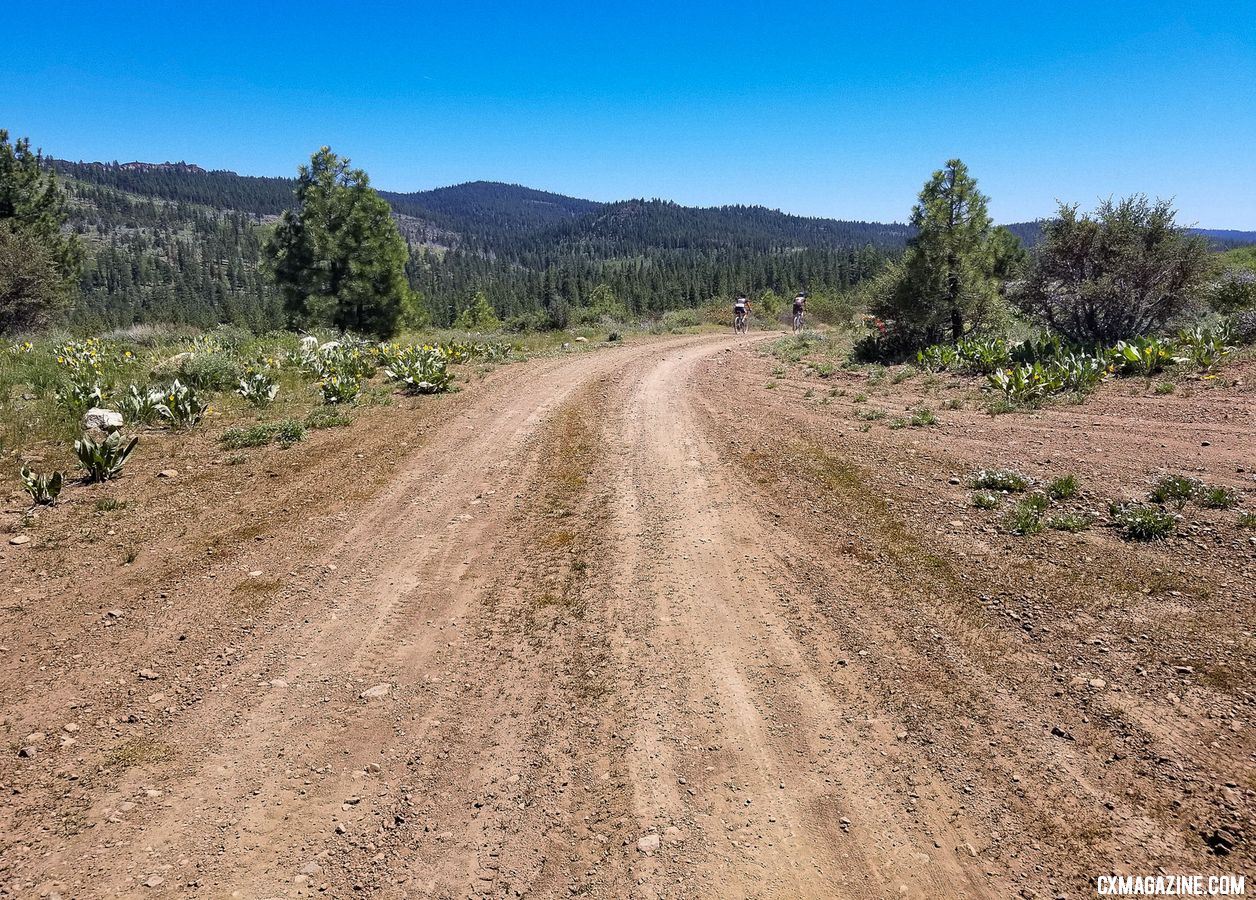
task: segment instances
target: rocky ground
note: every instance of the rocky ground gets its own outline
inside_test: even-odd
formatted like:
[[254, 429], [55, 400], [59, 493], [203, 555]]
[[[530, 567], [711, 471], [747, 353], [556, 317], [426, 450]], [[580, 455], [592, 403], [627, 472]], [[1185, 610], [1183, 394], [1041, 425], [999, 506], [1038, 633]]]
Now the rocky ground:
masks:
[[[760, 336], [676, 338], [502, 367], [456, 395], [361, 411], [352, 427], [311, 433], [303, 444], [224, 454], [212, 434], [161, 443], [121, 481], [86, 489], [23, 526], [20, 500], [10, 499], [0, 559], [0, 897], [204, 896], [1087, 897], [1098, 874], [1253, 871], [1256, 532], [1238, 527], [1238, 511], [1184, 507], [1177, 537], [1149, 544], [1129, 542], [1108, 521], [1108, 502], [1142, 498], [1166, 471], [1229, 487], [1256, 507], [1256, 370], [1249, 361], [1164, 396], [1127, 382], [1108, 385], [1086, 404], [992, 417], [977, 409], [977, 383], [953, 376], [909, 377], [778, 361]], [[998, 511], [973, 509], [966, 481], [977, 469], [1010, 465], [1038, 481], [1075, 473], [1082, 490], [1058, 509], [1095, 514], [1087, 531], [1009, 535]], [[938, 424], [891, 428], [924, 404]]]

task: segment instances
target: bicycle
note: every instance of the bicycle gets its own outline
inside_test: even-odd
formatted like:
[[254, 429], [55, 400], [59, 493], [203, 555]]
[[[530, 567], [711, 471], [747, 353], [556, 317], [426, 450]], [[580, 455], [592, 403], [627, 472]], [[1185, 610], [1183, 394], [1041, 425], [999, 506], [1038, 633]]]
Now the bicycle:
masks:
[[802, 310], [799, 310], [794, 313], [792, 323], [793, 332], [796, 334], [800, 332], [804, 329], [804, 314]]
[[745, 310], [740, 310], [735, 313], [733, 326], [736, 334], [745, 334], [747, 331], [747, 315]]

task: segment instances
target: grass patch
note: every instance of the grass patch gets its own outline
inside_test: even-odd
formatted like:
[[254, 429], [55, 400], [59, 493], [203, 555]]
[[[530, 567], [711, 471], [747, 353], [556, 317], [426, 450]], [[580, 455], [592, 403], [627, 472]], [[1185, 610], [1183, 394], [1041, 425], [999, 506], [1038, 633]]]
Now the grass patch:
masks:
[[1132, 540], [1145, 541], [1161, 540], [1176, 532], [1177, 520], [1175, 516], [1157, 506], [1143, 505], [1129, 505], [1118, 508], [1115, 512], [1114, 519], [1123, 530], [1126, 537]]
[[352, 417], [341, 409], [333, 407], [321, 407], [313, 410], [305, 417], [303, 424], [307, 430], [317, 430], [335, 427], [345, 427], [352, 424]]
[[115, 498], [102, 498], [95, 501], [94, 506], [97, 512], [107, 513], [125, 509], [127, 505], [127, 501], [120, 501]]
[[1172, 382], [1161, 382], [1155, 386], [1155, 393], [1159, 395], [1166, 395], [1174, 393], [1176, 389], [1176, 385]]
[[1196, 502], [1202, 507], [1213, 509], [1229, 510], [1238, 505], [1238, 495], [1232, 490], [1222, 487], [1213, 487], [1203, 486], [1196, 495]]
[[1171, 475], [1160, 479], [1153, 488], [1149, 496], [1150, 502], [1159, 504], [1174, 503], [1180, 508], [1195, 495], [1203, 486], [1197, 480], [1183, 476]]
[[1032, 482], [1029, 476], [1010, 469], [983, 469], [974, 474], [969, 481], [970, 487], [978, 489], [995, 490], [1016, 493], [1026, 491]]
[[922, 406], [913, 411], [908, 424], [913, 427], [927, 427], [937, 425], [938, 421], [933, 411], [926, 407]]
[[1075, 476], [1070, 474], [1059, 477], [1049, 482], [1046, 488], [1047, 495], [1054, 500], [1067, 500], [1076, 497], [1079, 491], [1079, 485]]
[[1006, 530], [1012, 533], [1023, 536], [1037, 534], [1043, 531], [1044, 526], [1042, 518], [1043, 506], [1036, 498], [1049, 502], [1044, 495], [1032, 495], [1023, 499], [1010, 509], [1004, 516], [1003, 525]]
[[1086, 530], [1092, 523], [1093, 519], [1088, 513], [1066, 513], [1049, 517], [1045, 521], [1045, 526], [1050, 529], [1076, 533]]
[[875, 408], [869, 408], [867, 409], [861, 409], [856, 412], [856, 417], [865, 421], [874, 421], [886, 418], [887, 413], [883, 410]]
[[971, 500], [971, 505], [976, 508], [986, 510], [993, 510], [998, 508], [1001, 504], [1001, 500], [998, 494], [987, 491], [978, 491], [973, 494]]
[[1240, 513], [1237, 519], [1237, 525], [1241, 528], [1256, 528], [1256, 512], [1248, 512]]
[[169, 745], [144, 737], [137, 737], [104, 754], [102, 763], [107, 768], [118, 770], [125, 770], [137, 765], [147, 765], [164, 762], [173, 758], [174, 751]]
[[301, 421], [289, 419], [274, 423], [257, 424], [246, 428], [233, 428], [223, 433], [220, 440], [226, 448], [235, 450], [268, 445], [273, 441], [286, 448], [303, 439], [305, 432], [305, 426]]

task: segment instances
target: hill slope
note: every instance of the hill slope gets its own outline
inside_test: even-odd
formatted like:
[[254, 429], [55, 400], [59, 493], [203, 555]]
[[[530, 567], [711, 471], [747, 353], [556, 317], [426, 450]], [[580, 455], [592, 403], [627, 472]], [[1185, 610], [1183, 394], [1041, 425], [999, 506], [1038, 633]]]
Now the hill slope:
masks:
[[[410, 193], [382, 191], [411, 247], [409, 275], [437, 324], [449, 324], [475, 291], [484, 290], [501, 315], [562, 325], [586, 306], [595, 287], [605, 284], [631, 312], [646, 314], [695, 305], [736, 292], [844, 289], [858, 282], [903, 248], [911, 232], [907, 225], [801, 217], [757, 206], [687, 207], [657, 199], [601, 203], [511, 184], [481, 181]], [[83, 279], [83, 303], [75, 317], [86, 325], [120, 325], [160, 319], [208, 326], [224, 320], [263, 329], [284, 324], [276, 294], [261, 273], [261, 247], [267, 225], [293, 202], [293, 178], [244, 176], [183, 163], [105, 163], [52, 161], [74, 197], [72, 225], [95, 251]], [[1256, 242], [1256, 232], [1198, 230], [1222, 247]], [[1008, 225], [1027, 245], [1038, 240], [1038, 222]]]

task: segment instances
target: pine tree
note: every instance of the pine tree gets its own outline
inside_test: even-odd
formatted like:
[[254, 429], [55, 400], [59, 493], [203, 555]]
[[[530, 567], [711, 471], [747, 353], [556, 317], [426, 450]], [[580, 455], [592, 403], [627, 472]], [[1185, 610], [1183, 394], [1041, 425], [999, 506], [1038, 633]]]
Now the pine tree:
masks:
[[898, 296], [896, 318], [924, 333], [926, 342], [937, 341], [948, 326], [953, 340], [960, 341], [969, 325], [978, 323], [987, 316], [995, 299], [991, 274], [991, 258], [988, 250], [991, 222], [987, 209], [988, 198], [978, 190], [977, 183], [961, 160], [951, 159], [925, 185], [912, 212], [911, 223], [918, 231], [910, 242], [906, 259], [906, 282]]
[[303, 326], [318, 324], [387, 338], [395, 333], [409, 289], [404, 272], [409, 250], [391, 217], [390, 206], [370, 187], [367, 175], [323, 146], [300, 171], [296, 191], [296, 209], [285, 211], [271, 239], [266, 244], [266, 253], [292, 323]]
[[76, 235], [61, 233], [66, 218], [65, 201], [54, 173], [45, 169], [41, 155], [31, 152], [28, 139], [19, 139], [10, 145], [8, 132], [0, 128], [0, 332], [46, 324], [69, 304], [82, 261], [81, 245]]

